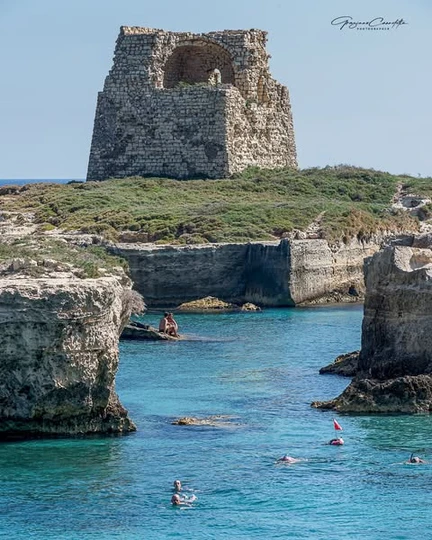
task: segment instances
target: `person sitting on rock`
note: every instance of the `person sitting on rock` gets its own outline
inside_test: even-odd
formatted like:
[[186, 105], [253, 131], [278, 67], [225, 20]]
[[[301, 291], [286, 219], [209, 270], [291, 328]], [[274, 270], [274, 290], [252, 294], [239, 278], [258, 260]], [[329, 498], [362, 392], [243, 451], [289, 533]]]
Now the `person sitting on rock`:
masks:
[[169, 324], [168, 319], [169, 313], [165, 311], [164, 316], [160, 321], [159, 324], [159, 332], [168, 333]]
[[177, 337], [179, 336], [178, 331], [178, 325], [174, 318], [172, 313], [168, 313], [168, 315], [166, 319], [167, 321], [168, 327], [166, 331], [167, 334], [173, 336], [173, 337]]
[[418, 456], [414, 456], [412, 453], [407, 463], [410, 464], [421, 464], [426, 462]]

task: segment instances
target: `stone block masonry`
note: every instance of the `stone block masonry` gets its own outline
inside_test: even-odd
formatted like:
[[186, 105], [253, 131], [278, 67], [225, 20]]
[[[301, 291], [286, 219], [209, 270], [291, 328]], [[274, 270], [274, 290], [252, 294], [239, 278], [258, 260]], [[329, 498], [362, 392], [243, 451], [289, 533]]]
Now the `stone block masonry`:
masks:
[[121, 27], [116, 46], [113, 66], [98, 97], [87, 180], [103, 180], [114, 177], [141, 176], [157, 176], [179, 178], [225, 178], [252, 165], [271, 168], [276, 167], [297, 167], [294, 133], [288, 90], [270, 77], [266, 47], [266, 32], [259, 30], [241, 30], [212, 32], [204, 34], [180, 33], [136, 27]]

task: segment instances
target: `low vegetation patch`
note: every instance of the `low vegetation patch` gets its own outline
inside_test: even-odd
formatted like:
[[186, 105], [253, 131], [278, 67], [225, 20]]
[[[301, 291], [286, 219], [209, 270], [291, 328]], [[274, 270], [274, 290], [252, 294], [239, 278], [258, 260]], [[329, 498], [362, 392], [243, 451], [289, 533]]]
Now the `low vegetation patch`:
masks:
[[254, 240], [274, 240], [285, 236], [295, 229], [305, 230], [319, 218], [319, 236], [330, 241], [355, 237], [363, 238], [380, 231], [418, 229], [418, 220], [405, 212], [391, 208], [392, 199], [399, 185], [410, 186], [421, 195], [432, 192], [431, 179], [417, 179], [373, 170], [343, 166], [298, 170], [289, 169], [267, 170], [251, 168], [229, 180], [190, 180], [184, 181], [156, 178], [139, 178], [113, 179], [103, 182], [60, 184], [31, 184], [18, 189], [4, 190], [0, 197], [0, 210], [33, 213], [41, 229], [57, 228], [104, 235], [107, 239], [178, 244], [218, 242], [240, 242]]
[[26, 273], [36, 277], [51, 269], [45, 265], [51, 260], [71, 268], [80, 270], [80, 276], [84, 278], [96, 278], [114, 272], [117, 267], [127, 271], [127, 264], [124, 259], [108, 254], [104, 247], [96, 246], [80, 247], [69, 243], [40, 236], [27, 236], [8, 243], [0, 243], [0, 263], [10, 260], [23, 259], [34, 261], [39, 265], [25, 269]]

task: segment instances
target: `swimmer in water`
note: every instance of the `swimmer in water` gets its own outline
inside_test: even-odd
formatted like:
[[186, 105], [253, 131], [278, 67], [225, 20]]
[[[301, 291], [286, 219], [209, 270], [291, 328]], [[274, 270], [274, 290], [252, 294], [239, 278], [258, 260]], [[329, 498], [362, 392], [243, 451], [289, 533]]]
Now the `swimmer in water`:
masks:
[[181, 498], [179, 494], [175, 493], [171, 498], [171, 504], [174, 506], [179, 506], [183, 505], [186, 506], [191, 506], [191, 503], [197, 499], [194, 495], [190, 498], [189, 499], [183, 498]]
[[337, 438], [330, 440], [328, 444], [330, 445], [339, 446], [344, 445], [344, 439], [343, 441], [342, 437], [338, 437], [340, 438]]
[[413, 456], [415, 455], [412, 453], [407, 463], [408, 464], [422, 464], [426, 463], [424, 460], [417, 456]]
[[300, 461], [300, 459], [294, 458], [288, 455], [285, 455], [283, 456], [276, 461], [279, 462], [287, 463], [291, 464], [296, 463]]
[[175, 492], [180, 492], [182, 488], [182, 485], [180, 480], [175, 480], [173, 483], [173, 487]]

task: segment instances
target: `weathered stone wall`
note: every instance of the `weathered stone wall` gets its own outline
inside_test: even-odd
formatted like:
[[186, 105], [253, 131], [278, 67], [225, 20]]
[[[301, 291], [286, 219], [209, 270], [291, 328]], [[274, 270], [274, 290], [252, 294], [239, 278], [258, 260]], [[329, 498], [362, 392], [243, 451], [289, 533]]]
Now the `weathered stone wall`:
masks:
[[225, 177], [250, 165], [267, 167], [296, 166], [296, 153], [288, 90], [271, 78], [268, 66], [268, 55], [265, 48], [266, 33], [259, 30], [211, 32], [206, 34], [178, 33], [135, 27], [122, 27], [117, 41], [113, 66], [98, 97], [87, 179], [96, 180], [133, 175], [152, 175], [182, 178], [205, 177]]
[[146, 244], [118, 244], [114, 251], [128, 261], [135, 288], [144, 296], [149, 306], [173, 306], [207, 296], [213, 296], [235, 303], [253, 302], [262, 306], [291, 306], [315, 300], [336, 289], [347, 289], [352, 282], [361, 289], [363, 282], [363, 260], [381, 247], [378, 240], [368, 243], [354, 241], [350, 244], [331, 248], [325, 240], [283, 240], [279, 242], [257, 242], [246, 244], [217, 244], [192, 246], [158, 246]]

